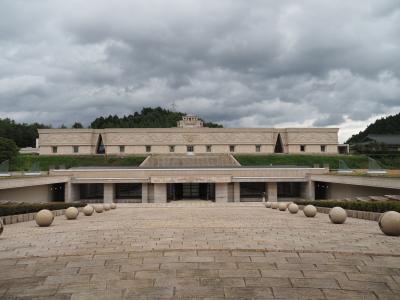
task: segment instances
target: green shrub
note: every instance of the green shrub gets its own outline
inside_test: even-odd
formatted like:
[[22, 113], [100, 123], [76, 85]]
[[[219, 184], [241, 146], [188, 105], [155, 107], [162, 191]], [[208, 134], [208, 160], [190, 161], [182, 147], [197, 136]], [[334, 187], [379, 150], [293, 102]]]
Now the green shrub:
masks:
[[1, 137], [0, 138], [0, 163], [7, 160], [11, 160], [18, 156], [18, 148], [13, 140]]
[[332, 207], [339, 206], [345, 209], [363, 211], [376, 212], [380, 212], [380, 213], [393, 210], [394, 211], [400, 212], [400, 201], [367, 201], [369, 202], [363, 201], [343, 201], [321, 200], [316, 200], [314, 201], [296, 201], [294, 202], [300, 205], [306, 205], [311, 204], [315, 206], [324, 207], [328, 207], [328, 208]]
[[60, 203], [50, 202], [48, 203], [9, 203], [5, 204], [5, 203], [0, 204], [0, 216], [4, 216], [21, 214], [37, 212], [44, 209], [54, 210], [65, 209], [71, 206], [82, 207], [86, 205], [85, 203]]

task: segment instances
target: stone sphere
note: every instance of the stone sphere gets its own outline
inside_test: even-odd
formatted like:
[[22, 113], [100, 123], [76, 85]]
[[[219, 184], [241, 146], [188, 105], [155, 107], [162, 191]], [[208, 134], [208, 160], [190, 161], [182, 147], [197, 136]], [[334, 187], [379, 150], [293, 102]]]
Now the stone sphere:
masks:
[[54, 215], [53, 214], [50, 210], [44, 209], [38, 212], [35, 217], [35, 220], [38, 226], [43, 227], [47, 227], [51, 225], [54, 219]]
[[111, 203], [110, 206], [111, 209], [116, 209], [117, 207], [116, 203]]
[[0, 235], [1, 235], [4, 229], [4, 226], [2, 221], [0, 217]]
[[99, 204], [94, 206], [94, 211], [95, 209], [96, 213], [103, 213], [104, 208], [102, 204]]
[[279, 203], [277, 202], [272, 202], [271, 205], [272, 210], [273, 209], [277, 209], [279, 207]]
[[66, 209], [65, 214], [66, 219], [71, 220], [73, 220], [77, 218], [79, 213], [79, 210], [75, 207], [70, 207]]
[[393, 211], [388, 211], [383, 214], [380, 218], [379, 223], [378, 223], [381, 230], [384, 234], [391, 236], [400, 236], [400, 213]]
[[266, 205], [265, 203], [266, 208], [271, 208], [271, 202], [266, 202]]
[[111, 208], [110, 204], [104, 204], [103, 207], [104, 205], [104, 210], [107, 211], [111, 209]]
[[347, 218], [347, 214], [345, 210], [343, 208], [339, 207], [333, 207], [329, 212], [329, 217], [332, 223], [337, 224], [344, 224]]
[[288, 209], [291, 214], [296, 214], [299, 210], [299, 208], [297, 204], [293, 203], [291, 203], [290, 205], [289, 203]]
[[287, 207], [287, 203], [281, 202], [283, 203], [279, 203], [278, 206], [279, 210], [282, 211], [286, 211]]
[[91, 216], [93, 214], [94, 210], [93, 206], [89, 205], [87, 205], [82, 209], [84, 210], [82, 210], [85, 216]]
[[315, 206], [311, 205], [308, 205], [303, 208], [303, 212], [306, 217], [315, 217], [317, 213], [317, 210]]

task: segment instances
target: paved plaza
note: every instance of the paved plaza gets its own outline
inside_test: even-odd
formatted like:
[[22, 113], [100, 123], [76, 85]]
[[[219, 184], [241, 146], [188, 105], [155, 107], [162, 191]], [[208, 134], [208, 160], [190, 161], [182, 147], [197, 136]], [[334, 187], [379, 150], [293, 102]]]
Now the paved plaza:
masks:
[[34, 222], [29, 222], [7, 225], [0, 239], [0, 299], [165, 299], [400, 299], [400, 238], [386, 236], [381, 233], [376, 222], [349, 218], [344, 225], [333, 225], [326, 214], [318, 214], [316, 218], [306, 218], [302, 212], [296, 215], [265, 208], [262, 203], [246, 203], [216, 204], [204, 202], [179, 202], [171, 204], [120, 204], [117, 210], [86, 217], [80, 214], [78, 220], [66, 220], [63, 216], [57, 217], [50, 228], [38, 228]]

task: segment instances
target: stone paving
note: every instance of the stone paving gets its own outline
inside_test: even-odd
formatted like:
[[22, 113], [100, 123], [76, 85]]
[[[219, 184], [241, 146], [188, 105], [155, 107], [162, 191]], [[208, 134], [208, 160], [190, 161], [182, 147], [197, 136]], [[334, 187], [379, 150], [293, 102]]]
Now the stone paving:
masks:
[[265, 208], [262, 203], [215, 204], [204, 202], [196, 203], [179, 202], [171, 204], [120, 204], [117, 210], [86, 217], [80, 214], [78, 220], [68, 221], [62, 216], [57, 217], [50, 228], [38, 228], [33, 221], [8, 225], [0, 239], [0, 299], [221, 299], [400, 299], [400, 238], [384, 236], [380, 231], [376, 222], [349, 218], [344, 225], [332, 225], [326, 214], [318, 214], [316, 218], [306, 218], [301, 212], [296, 215]]

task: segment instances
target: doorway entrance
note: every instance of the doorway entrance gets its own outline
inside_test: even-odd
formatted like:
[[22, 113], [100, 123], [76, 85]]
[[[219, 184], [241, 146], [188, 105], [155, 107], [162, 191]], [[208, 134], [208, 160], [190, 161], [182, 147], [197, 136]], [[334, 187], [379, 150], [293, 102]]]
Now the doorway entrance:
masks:
[[51, 201], [56, 202], [64, 202], [65, 200], [65, 184], [63, 183], [56, 183], [58, 184], [53, 184], [50, 186], [51, 196]]
[[184, 200], [194, 200], [192, 199], [201, 200], [208, 200], [215, 201], [215, 183], [176, 183], [172, 184], [167, 184], [167, 201]]

